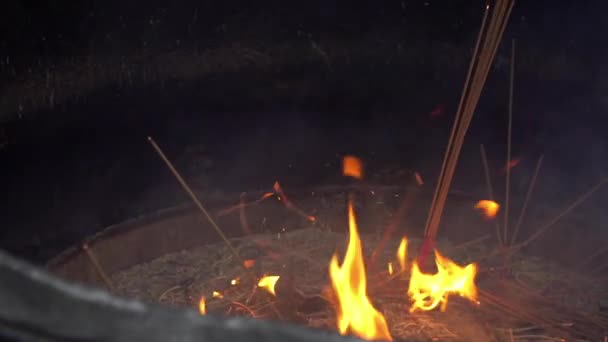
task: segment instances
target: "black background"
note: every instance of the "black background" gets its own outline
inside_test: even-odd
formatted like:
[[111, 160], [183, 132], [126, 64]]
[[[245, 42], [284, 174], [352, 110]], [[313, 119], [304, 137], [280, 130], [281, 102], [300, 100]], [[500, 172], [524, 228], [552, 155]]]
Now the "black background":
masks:
[[[287, 188], [336, 182], [340, 156], [350, 152], [363, 157], [371, 171], [393, 167], [419, 170], [431, 187], [440, 165], [484, 6], [484, 1], [212, 1], [29, 1], [5, 0], [0, 11], [0, 117], [4, 145], [0, 151], [0, 182], [1, 247], [31, 260], [43, 261], [63, 248], [108, 225], [187, 200], [144, 138], [151, 134], [198, 188], [235, 192], [270, 187], [277, 178]], [[536, 202], [552, 207], [565, 204], [605, 175], [608, 162], [607, 138], [608, 80], [606, 3], [601, 1], [519, 1], [516, 5], [467, 138], [454, 186], [483, 197], [478, 145], [486, 143], [497, 184], [501, 184], [505, 153], [510, 43], [515, 38], [517, 48], [514, 117], [513, 156], [522, 161], [514, 170], [514, 194], [521, 197], [538, 156], [546, 155]], [[587, 206], [590, 220], [604, 220], [600, 193], [597, 201]]]

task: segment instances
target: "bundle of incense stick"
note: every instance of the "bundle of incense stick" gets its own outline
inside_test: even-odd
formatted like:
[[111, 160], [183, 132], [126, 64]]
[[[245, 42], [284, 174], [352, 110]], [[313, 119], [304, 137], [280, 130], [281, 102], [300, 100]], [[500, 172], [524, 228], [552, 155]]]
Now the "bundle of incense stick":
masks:
[[514, 2], [513, 0], [497, 0], [492, 9], [488, 4], [484, 14], [481, 27], [466, 79], [444, 158], [441, 171], [425, 227], [425, 235], [428, 241], [434, 241], [437, 232], [447, 196], [465, 136], [471, 121], [484, 85], [510, 15]]

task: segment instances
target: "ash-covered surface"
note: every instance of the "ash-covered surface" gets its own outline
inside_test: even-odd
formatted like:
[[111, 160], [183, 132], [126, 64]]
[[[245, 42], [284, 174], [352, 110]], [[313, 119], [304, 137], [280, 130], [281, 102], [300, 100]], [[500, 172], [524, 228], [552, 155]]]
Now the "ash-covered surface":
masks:
[[[385, 316], [394, 338], [421, 340], [476, 341], [510, 341], [511, 332], [519, 342], [539, 338], [578, 338], [591, 340], [601, 334], [606, 320], [599, 310], [600, 301], [607, 296], [607, 280], [593, 273], [575, 272], [547, 256], [541, 258], [518, 253], [507, 260], [490, 256], [497, 250], [493, 238], [479, 239], [478, 227], [493, 229], [493, 224], [485, 222], [468, 206], [469, 215], [457, 214], [458, 210], [448, 211], [445, 221], [454, 223], [444, 235], [453, 237], [438, 240], [437, 249], [445, 255], [461, 264], [479, 261], [478, 285], [483, 292], [479, 306], [460, 298], [451, 297], [447, 312], [410, 313], [407, 292], [409, 273], [395, 279], [388, 275], [387, 264], [392, 261], [395, 270], [400, 269], [395, 256], [401, 235], [409, 236], [409, 265], [418, 251], [420, 242], [414, 230], [406, 228], [424, 216], [415, 211], [400, 220], [394, 216], [394, 198], [369, 200], [359, 195], [356, 208], [368, 273], [368, 292], [374, 304]], [[255, 317], [262, 319], [284, 320], [322, 329], [336, 329], [328, 267], [330, 259], [335, 252], [342, 258], [348, 238], [346, 234], [346, 198], [340, 195], [333, 198], [314, 224], [298, 218], [272, 224], [285, 228], [273, 234], [261, 234], [260, 222], [249, 222], [256, 234], [230, 240], [242, 258], [236, 259], [224, 243], [216, 243], [165, 255], [149, 262], [131, 267], [110, 276], [117, 294], [150, 302], [182, 307], [197, 308], [201, 297], [206, 297], [207, 313]], [[388, 223], [399, 220], [398, 227], [374, 263], [370, 265], [370, 257], [381, 239]], [[276, 298], [255, 286], [257, 279], [265, 275], [281, 275], [276, 287]], [[255, 260], [255, 267], [243, 270], [242, 259]], [[310, 212], [311, 202], [299, 203]], [[222, 295], [213, 297], [214, 290]]]
[[[231, 241], [240, 252], [256, 260], [256, 266], [250, 271], [258, 278], [264, 275], [278, 275], [290, 281], [297, 290], [297, 296], [285, 288], [287, 280], [280, 279], [276, 286], [277, 298], [258, 288], [239, 262], [234, 260], [225, 244], [209, 245], [168, 255], [111, 275], [117, 294], [150, 302], [182, 307], [197, 308], [201, 297], [206, 297], [207, 312], [222, 315], [251, 316], [262, 319], [286, 320], [322, 329], [335, 329], [335, 315], [332, 305], [316, 296], [331, 297], [328, 269], [329, 261], [336, 250], [342, 257], [347, 239], [345, 235], [312, 227], [275, 235], [260, 235]], [[518, 341], [533, 340], [535, 335], [551, 338], [591, 338], [601, 333], [601, 329], [588, 322], [576, 321], [576, 315], [568, 321], [566, 314], [554, 312], [565, 308], [591, 320], [602, 321], [598, 307], [600, 299], [606, 295], [606, 281], [570, 272], [548, 261], [519, 255], [515, 258], [509, 275], [503, 281], [484, 266], [478, 280], [480, 288], [532, 312], [541, 312], [544, 318], [558, 317], [561, 324], [568, 325], [575, 321], [572, 335], [568, 335], [568, 329], [555, 331], [554, 327], [543, 327], [504, 312], [481, 299], [479, 306], [452, 295], [447, 312], [409, 313], [409, 302], [406, 292], [409, 275], [390, 281], [386, 269], [387, 262], [391, 261], [398, 268], [395, 258], [398, 240], [392, 239], [377, 260], [376, 272], [368, 275], [369, 294], [374, 304], [385, 316], [393, 336], [398, 339], [462, 341], [509, 341], [510, 328]], [[463, 248], [442, 240], [437, 248], [462, 264], [489, 253], [490, 247], [483, 243]], [[362, 237], [365, 255], [369, 256], [380, 239], [370, 235]], [[419, 244], [418, 239], [411, 239], [411, 250], [416, 251]], [[514, 289], [503, 284], [514, 284], [522, 287]], [[214, 291], [221, 293], [221, 298], [212, 296]], [[542, 296], [546, 301], [538, 300], [537, 295]], [[301, 295], [306, 297], [303, 304]]]

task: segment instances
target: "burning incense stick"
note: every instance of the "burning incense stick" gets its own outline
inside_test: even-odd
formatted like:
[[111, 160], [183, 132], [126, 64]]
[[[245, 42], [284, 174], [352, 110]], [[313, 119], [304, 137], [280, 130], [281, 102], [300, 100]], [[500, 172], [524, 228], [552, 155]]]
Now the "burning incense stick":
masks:
[[489, 22], [489, 26], [486, 30], [486, 20], [489, 10], [489, 4], [486, 8], [481, 27], [461, 97], [444, 158], [438, 183], [433, 199], [425, 227], [425, 241], [419, 255], [420, 263], [424, 265], [424, 260], [432, 248], [439, 225], [450, 185], [453, 177], [465, 136], [471, 121], [485, 82], [512, 9], [514, 1], [510, 0], [499, 0], [492, 12], [492, 16]]

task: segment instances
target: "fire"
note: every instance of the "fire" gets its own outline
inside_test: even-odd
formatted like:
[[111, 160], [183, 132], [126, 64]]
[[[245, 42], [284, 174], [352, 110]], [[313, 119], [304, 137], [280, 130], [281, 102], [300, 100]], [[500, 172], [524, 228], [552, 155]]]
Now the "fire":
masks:
[[432, 310], [441, 305], [440, 310], [445, 312], [448, 302], [448, 296], [451, 294], [457, 294], [470, 300], [477, 303], [477, 289], [474, 281], [477, 273], [477, 265], [473, 263], [463, 267], [458, 265], [449, 259], [443, 256], [437, 251], [435, 251], [435, 261], [437, 268], [437, 274], [425, 274], [421, 272], [417, 263], [413, 262], [408, 294], [413, 302], [409, 312], [413, 312], [417, 310], [428, 311]]
[[359, 158], [352, 156], [345, 156], [343, 159], [343, 175], [352, 177], [358, 179], [363, 179], [363, 169], [361, 160]]
[[392, 262], [388, 262], [388, 273], [389, 275], [393, 275], [394, 271], [393, 268], [393, 264]]
[[213, 291], [212, 293], [212, 297], [215, 298], [221, 299], [223, 298], [223, 294], [222, 293], [217, 291]]
[[475, 206], [476, 209], [480, 209], [484, 214], [487, 218], [494, 218], [497, 214], [500, 208], [500, 206], [497, 202], [489, 200], [480, 200]]
[[406, 267], [407, 257], [407, 246], [408, 242], [406, 238], [404, 238], [406, 237], [402, 238], [401, 242], [398, 248], [397, 254], [397, 258], [400, 264], [401, 270], [401, 271], [405, 271]]
[[206, 300], [204, 296], [200, 298], [199, 303], [199, 313], [203, 315], [207, 314], [206, 313]]
[[352, 201], [348, 208], [349, 230], [349, 241], [342, 265], [339, 265], [337, 253], [332, 257], [329, 267], [329, 272], [332, 286], [338, 302], [336, 306], [338, 331], [343, 335], [351, 333], [367, 340], [392, 340], [384, 316], [373, 307], [366, 293], [366, 279], [361, 242], [358, 235]]
[[259, 287], [264, 289], [273, 295], [276, 296], [275, 289], [275, 285], [278, 280], [279, 280], [280, 276], [263, 276], [259, 281], [257, 285]]

